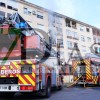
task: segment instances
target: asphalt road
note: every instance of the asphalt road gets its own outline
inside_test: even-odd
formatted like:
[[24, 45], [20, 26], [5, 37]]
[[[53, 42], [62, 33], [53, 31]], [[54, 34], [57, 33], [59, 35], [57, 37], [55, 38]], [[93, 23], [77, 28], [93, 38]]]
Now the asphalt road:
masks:
[[86, 88], [75, 87], [73, 88], [65, 88], [61, 91], [56, 91], [52, 92], [52, 94], [50, 98], [48, 99], [46, 99], [42, 97], [36, 96], [37, 97], [31, 96], [33, 97], [25, 96], [24, 96], [20, 94], [16, 94], [12, 99], [10, 98], [0, 98], [0, 100], [15, 100], [13, 99], [18, 100], [100, 100], [100, 87]]

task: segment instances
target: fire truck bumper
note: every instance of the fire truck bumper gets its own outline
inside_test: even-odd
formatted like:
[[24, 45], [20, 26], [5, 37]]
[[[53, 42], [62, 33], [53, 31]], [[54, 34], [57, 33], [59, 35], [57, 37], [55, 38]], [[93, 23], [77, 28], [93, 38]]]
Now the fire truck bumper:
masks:
[[33, 90], [33, 86], [31, 85], [20, 85], [12, 84], [14, 85], [10, 84], [12, 85], [8, 84], [9, 85], [5, 84], [7, 85], [0, 85], [0, 92], [32, 92]]

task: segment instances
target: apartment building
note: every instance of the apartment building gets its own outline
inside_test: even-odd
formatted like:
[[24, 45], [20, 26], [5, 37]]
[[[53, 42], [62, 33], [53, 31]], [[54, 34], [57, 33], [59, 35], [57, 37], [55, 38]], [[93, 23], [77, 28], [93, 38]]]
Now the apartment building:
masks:
[[[0, 0], [0, 17], [2, 18], [3, 16], [8, 17], [15, 12], [17, 12], [34, 28], [38, 28], [43, 30], [47, 33], [52, 34], [55, 40], [53, 42], [52, 40], [53, 47], [56, 51], [57, 49], [57, 45], [56, 43], [60, 44], [60, 57], [62, 61], [62, 63], [67, 62], [65, 63], [71, 65], [72, 61], [72, 59], [68, 62], [70, 55], [74, 47], [74, 43], [77, 43], [82, 56], [84, 57], [87, 55], [85, 54], [91, 53], [90, 47], [94, 42], [97, 38], [100, 42], [99, 33], [96, 36], [94, 30], [98, 30], [96, 29], [98, 28], [94, 29], [94, 27], [92, 26], [74, 19], [68, 17], [64, 15], [54, 12], [38, 6], [30, 3], [24, 0]], [[74, 57], [78, 57], [77, 52], [76, 51], [73, 55]], [[99, 28], [98, 31], [100, 32]]]

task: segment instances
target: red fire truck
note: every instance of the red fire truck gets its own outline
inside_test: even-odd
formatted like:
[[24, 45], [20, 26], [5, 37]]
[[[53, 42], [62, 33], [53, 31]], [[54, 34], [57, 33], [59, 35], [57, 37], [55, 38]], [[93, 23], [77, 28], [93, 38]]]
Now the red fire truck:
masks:
[[72, 72], [74, 77], [74, 81], [77, 81], [78, 84], [86, 84], [99, 85], [100, 83], [100, 59], [99, 58], [95, 58], [91, 57], [93, 58], [88, 58], [81, 60], [73, 60], [72, 65]]
[[[49, 35], [45, 34], [45, 35], [41, 33], [41, 36], [35, 32], [33, 28], [17, 13], [14, 13], [9, 19], [5, 19], [0, 26], [0, 93], [7, 96], [8, 94], [13, 96], [14, 93], [19, 92], [23, 93], [27, 92], [32, 93], [39, 93], [47, 97], [50, 97], [51, 93], [51, 88], [55, 87], [61, 89], [63, 84], [62, 77], [61, 72], [60, 74], [61, 68], [61, 67], [58, 63], [58, 57], [56, 52], [54, 50], [54, 54], [52, 51], [50, 39], [51, 38]], [[47, 36], [49, 37], [44, 37]]]

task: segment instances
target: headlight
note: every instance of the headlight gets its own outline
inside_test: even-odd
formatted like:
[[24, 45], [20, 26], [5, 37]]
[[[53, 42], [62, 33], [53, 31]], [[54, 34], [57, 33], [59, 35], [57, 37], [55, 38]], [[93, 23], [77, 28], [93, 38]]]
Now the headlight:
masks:
[[32, 74], [32, 65], [22, 65], [21, 69], [21, 73], [24, 74]]

